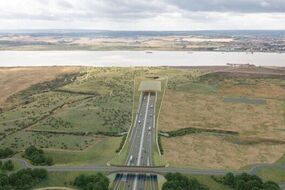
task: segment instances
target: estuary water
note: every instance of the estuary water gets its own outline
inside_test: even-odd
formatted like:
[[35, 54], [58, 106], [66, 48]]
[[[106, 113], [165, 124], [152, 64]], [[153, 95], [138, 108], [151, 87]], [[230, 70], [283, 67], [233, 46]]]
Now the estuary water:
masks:
[[285, 66], [285, 53], [254, 53], [254, 54], [242, 52], [197, 52], [175, 51], [155, 51], [151, 52], [141, 51], [0, 51], [0, 67], [31, 66], [73, 66], [77, 65], [84, 66], [108, 67], [115, 66], [121, 67], [138, 66], [213, 66], [224, 65], [227, 63], [237, 63], [244, 64], [248, 63], [257, 65], [258, 66]]

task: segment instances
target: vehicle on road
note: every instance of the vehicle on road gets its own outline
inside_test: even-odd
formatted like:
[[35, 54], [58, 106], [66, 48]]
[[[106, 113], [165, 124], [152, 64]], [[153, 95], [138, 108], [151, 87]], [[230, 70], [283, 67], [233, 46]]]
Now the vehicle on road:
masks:
[[132, 162], [133, 158], [133, 154], [132, 156], [131, 154], [130, 159], [129, 161]]

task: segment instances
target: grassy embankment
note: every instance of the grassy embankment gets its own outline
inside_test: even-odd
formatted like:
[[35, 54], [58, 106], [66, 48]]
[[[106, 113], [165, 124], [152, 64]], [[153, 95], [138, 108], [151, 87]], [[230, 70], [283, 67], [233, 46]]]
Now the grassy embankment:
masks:
[[[156, 120], [158, 117], [158, 112], [162, 101], [162, 97], [166, 83], [167, 79], [166, 76], [166, 72], [160, 72], [166, 70], [162, 68], [154, 68], [150, 69], [148, 68], [146, 69], [140, 69], [136, 70], [135, 74], [134, 85], [133, 104], [132, 115], [132, 123], [136, 122], [135, 121], [136, 113], [138, 109], [141, 95], [138, 89], [141, 81], [146, 80], [153, 80], [154, 75], [160, 77], [154, 80], [160, 80], [161, 81], [162, 91], [157, 93], [156, 110]], [[110, 163], [116, 165], [120, 165], [124, 164], [126, 160], [128, 155], [128, 151], [130, 147], [130, 135], [132, 132], [132, 128], [131, 128], [125, 145], [122, 150], [118, 155], [117, 157], [110, 161]], [[154, 165], [159, 166], [165, 165], [165, 162], [163, 161], [161, 156], [159, 155], [156, 143], [155, 137], [154, 135], [153, 152], [153, 158]]]

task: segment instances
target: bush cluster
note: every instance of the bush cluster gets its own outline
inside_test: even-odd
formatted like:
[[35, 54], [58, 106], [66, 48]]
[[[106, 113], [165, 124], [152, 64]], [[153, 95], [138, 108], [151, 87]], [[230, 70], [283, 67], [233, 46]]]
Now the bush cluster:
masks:
[[10, 171], [14, 169], [14, 165], [12, 161], [10, 160], [9, 160], [2, 162], [1, 160], [0, 163], [0, 169], [6, 171], [4, 170], [9, 171]]
[[6, 149], [0, 149], [0, 159], [7, 158], [13, 155], [14, 153], [14, 151], [13, 150], [9, 148], [4, 148]]
[[196, 178], [191, 178], [181, 175], [183, 174], [177, 173], [167, 173], [165, 177], [167, 181], [163, 184], [162, 189], [163, 190], [208, 190], [208, 187], [199, 183]]
[[9, 175], [4, 174], [0, 174], [0, 190], [21, 190], [32, 189], [33, 186], [37, 184], [41, 181], [47, 178], [47, 171], [43, 169], [23, 169]]
[[49, 165], [49, 166], [53, 164], [53, 162], [52, 158], [48, 157], [45, 155], [43, 150], [41, 149], [39, 149], [34, 146], [31, 146], [29, 147], [25, 150], [24, 157], [28, 159], [33, 163], [31, 164], [38, 165]]
[[161, 140], [161, 136], [158, 136], [158, 144], [160, 151], [161, 155], [165, 154], [164, 153], [164, 151]]
[[117, 150], [116, 148], [116, 153], [120, 152], [123, 147], [124, 144], [126, 140], [127, 135], [124, 135], [122, 139], [118, 148]]
[[102, 173], [98, 173], [94, 175], [84, 175], [84, 174], [77, 176], [73, 183], [74, 186], [78, 187], [83, 190], [108, 190], [109, 183], [109, 179], [104, 175]]
[[182, 136], [190, 134], [206, 132], [210, 132], [222, 134], [237, 135], [240, 133], [233, 131], [222, 130], [216, 129], [205, 129], [193, 128], [189, 127], [191, 128], [185, 128], [179, 129], [175, 131], [164, 132], [162, 133], [166, 133], [170, 136], [167, 137], [173, 137]]
[[280, 190], [280, 188], [278, 184], [274, 182], [271, 181], [263, 182], [261, 178], [255, 175], [251, 175], [246, 173], [238, 174], [240, 175], [235, 175], [232, 173], [227, 173], [222, 179], [218, 180], [216, 178], [216, 181], [218, 181], [228, 186], [229, 186], [235, 190]]

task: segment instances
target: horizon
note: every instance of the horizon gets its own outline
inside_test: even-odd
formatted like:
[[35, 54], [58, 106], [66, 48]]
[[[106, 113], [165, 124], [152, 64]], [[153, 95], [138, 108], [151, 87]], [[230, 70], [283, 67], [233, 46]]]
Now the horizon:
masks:
[[200, 29], [194, 30], [123, 30], [103, 29], [99, 29], [77, 28], [72, 28], [68, 29], [60, 28], [52, 28], [46, 29], [42, 28], [34, 29], [30, 29], [26, 28], [28, 29], [0, 29], [0, 31], [58, 31], [56, 30], [61, 31], [100, 31], [104, 32], [105, 31], [124, 32], [190, 32], [209, 31], [285, 31], [285, 29], [204, 29], [198, 30]]

